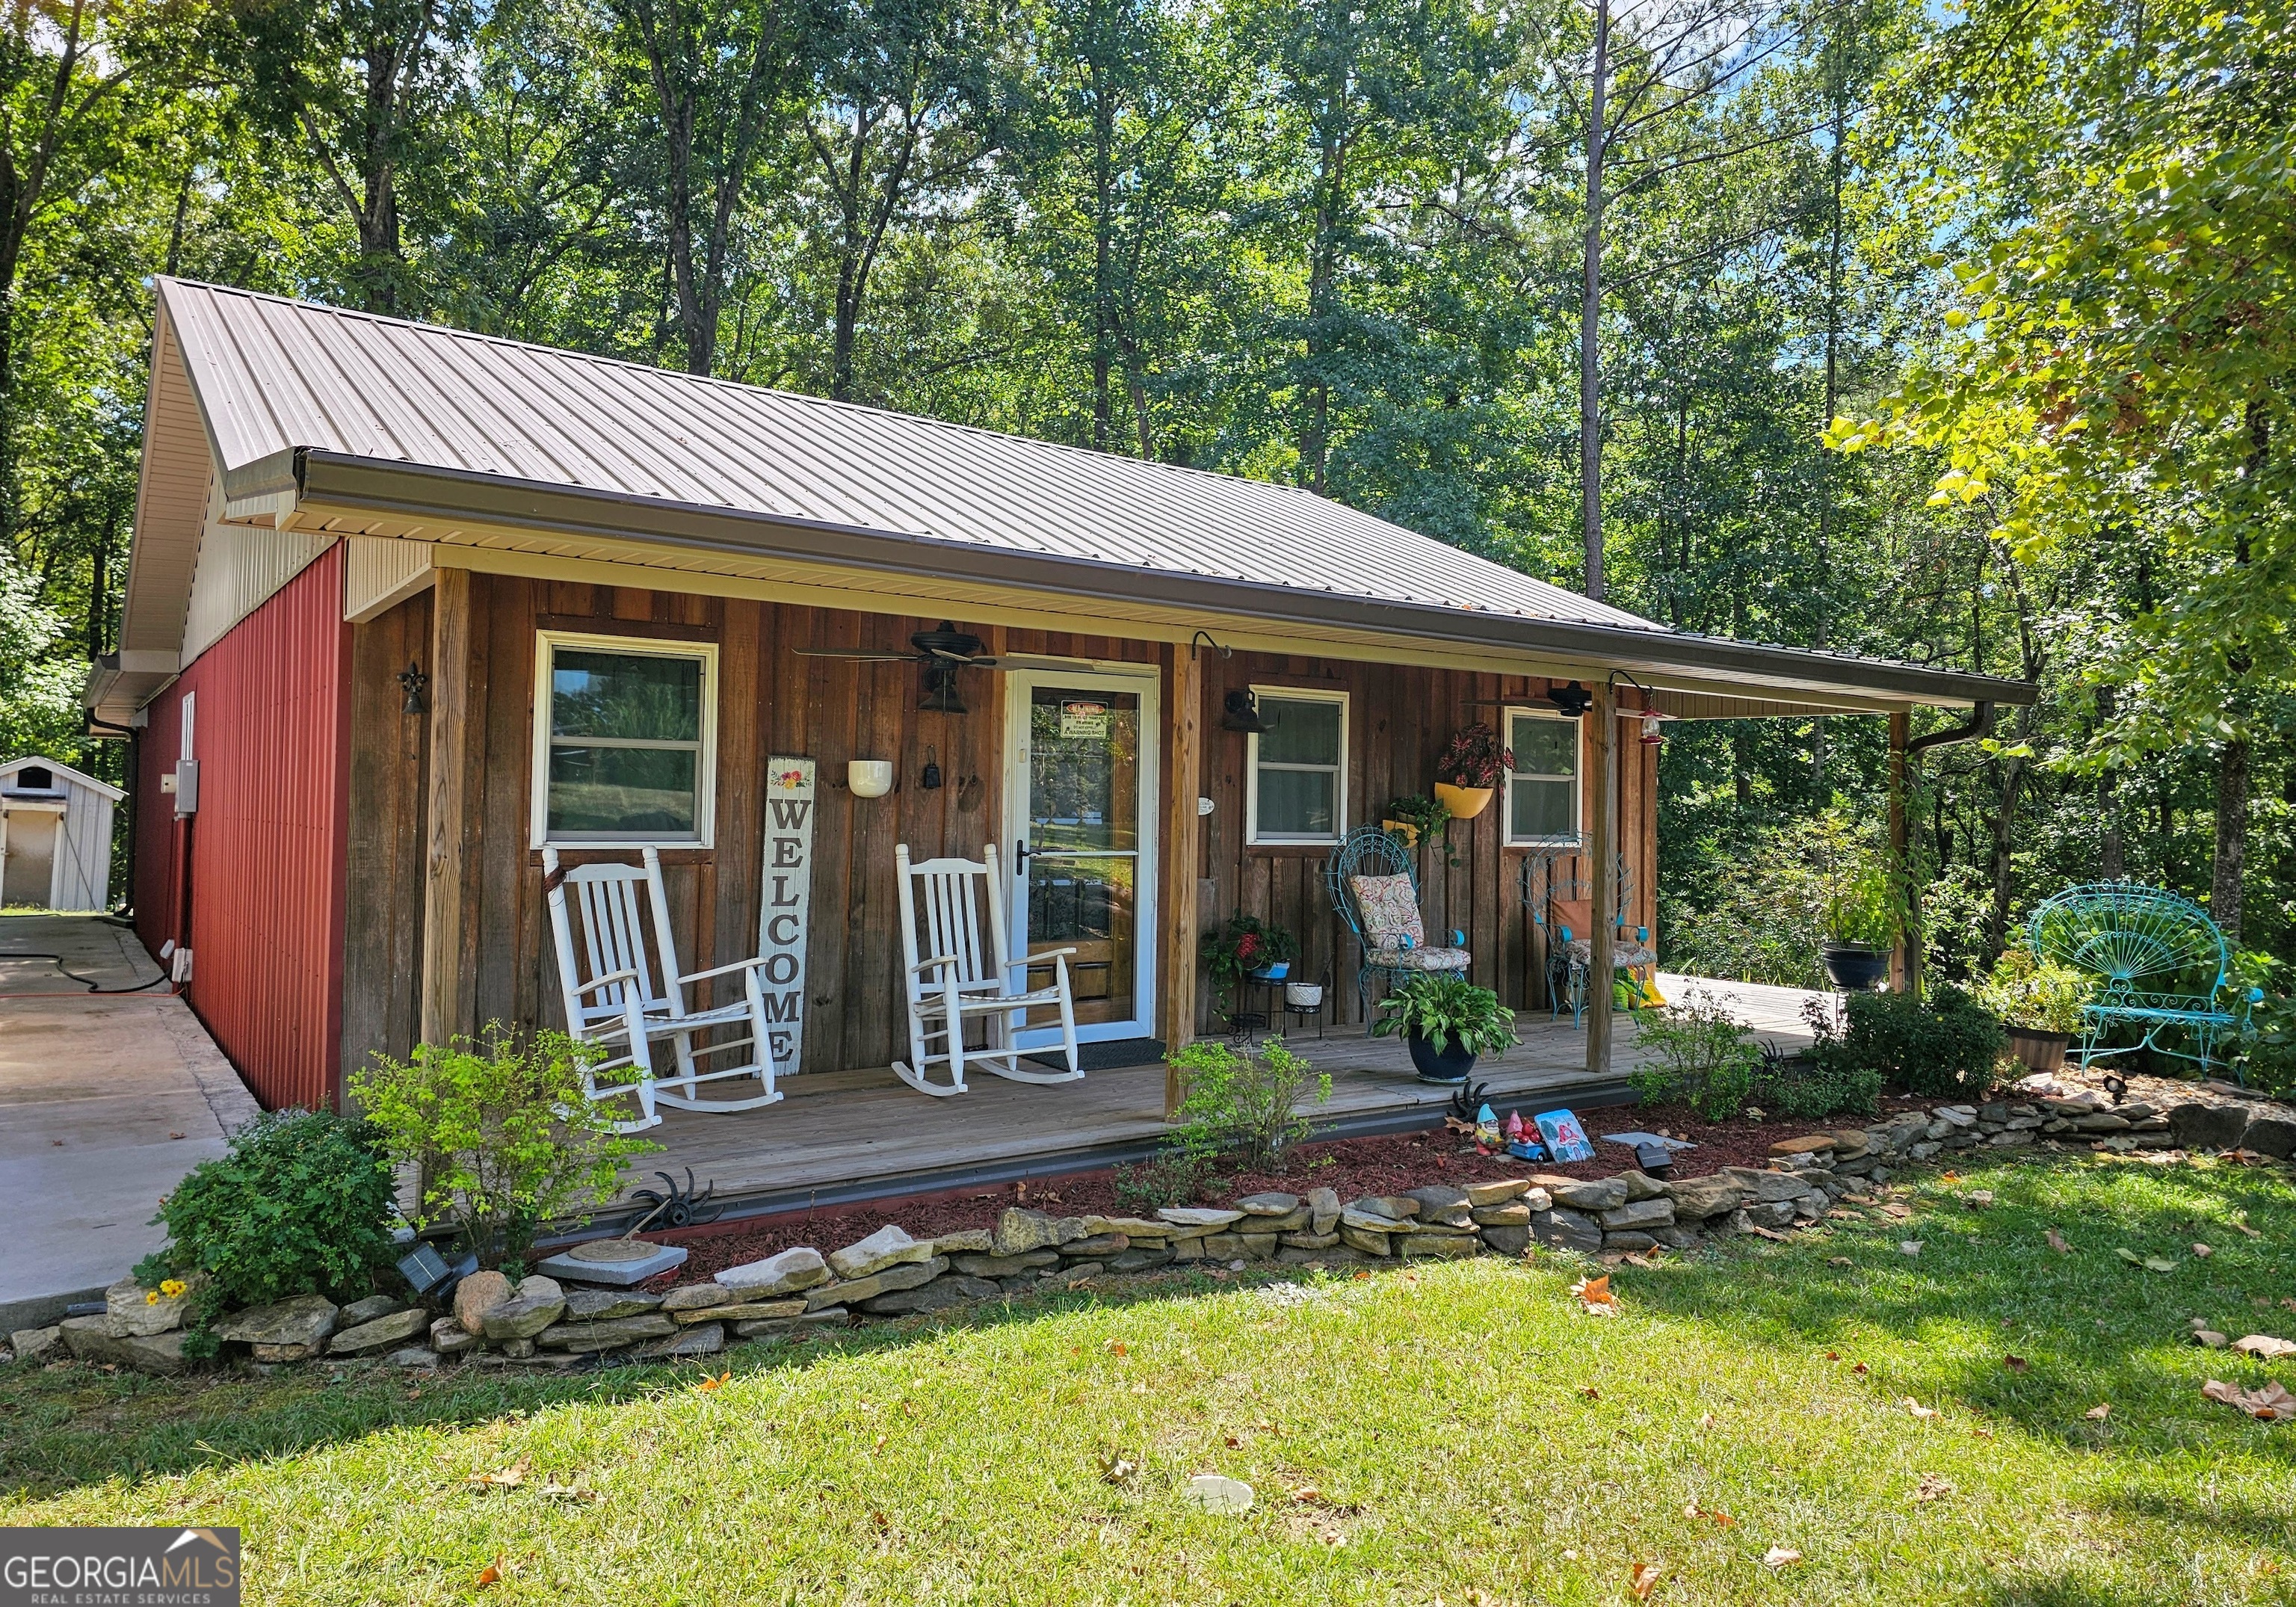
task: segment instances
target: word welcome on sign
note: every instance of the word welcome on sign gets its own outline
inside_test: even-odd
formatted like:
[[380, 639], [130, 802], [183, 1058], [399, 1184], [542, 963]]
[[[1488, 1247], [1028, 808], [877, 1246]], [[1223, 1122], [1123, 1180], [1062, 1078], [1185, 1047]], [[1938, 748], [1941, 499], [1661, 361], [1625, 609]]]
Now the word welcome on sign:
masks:
[[758, 955], [767, 990], [764, 996], [773, 1061], [781, 1075], [800, 1071], [817, 764], [809, 758], [775, 755], [768, 760]]

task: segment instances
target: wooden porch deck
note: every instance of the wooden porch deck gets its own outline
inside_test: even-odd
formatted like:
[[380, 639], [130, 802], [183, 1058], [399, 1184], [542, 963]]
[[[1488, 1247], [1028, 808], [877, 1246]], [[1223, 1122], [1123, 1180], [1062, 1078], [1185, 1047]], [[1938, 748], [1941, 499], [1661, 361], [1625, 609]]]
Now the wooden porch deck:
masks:
[[[682, 1180], [686, 1168], [742, 1216], [1088, 1170], [1146, 1156], [1163, 1137], [1164, 1069], [1160, 1063], [1093, 1071], [1075, 1084], [1035, 1087], [976, 1073], [965, 1095], [938, 1101], [910, 1091], [885, 1067], [787, 1078], [783, 1102], [758, 1111], [722, 1116], [671, 1111], [645, 1136], [665, 1148], [644, 1160], [640, 1185], [662, 1169]], [[1418, 1082], [1400, 1041], [1365, 1037], [1352, 1026], [1291, 1038], [1294, 1049], [1333, 1079], [1330, 1102], [1315, 1111], [1320, 1132], [1342, 1135], [1411, 1129], [1437, 1124], [1452, 1090]], [[1519, 1018], [1522, 1045], [1476, 1068], [1495, 1108], [1547, 1108], [1565, 1099], [1595, 1106], [1628, 1098], [1625, 1077], [1640, 1062], [1636, 1026], [1619, 1021], [1611, 1077], [1595, 1080], [1584, 1070], [1585, 1033], [1540, 1013]], [[1795, 1047], [1810, 1041], [1800, 1011], [1806, 992], [1660, 974], [1658, 986], [1670, 1000], [1693, 985], [1721, 996], [1762, 1038]]]

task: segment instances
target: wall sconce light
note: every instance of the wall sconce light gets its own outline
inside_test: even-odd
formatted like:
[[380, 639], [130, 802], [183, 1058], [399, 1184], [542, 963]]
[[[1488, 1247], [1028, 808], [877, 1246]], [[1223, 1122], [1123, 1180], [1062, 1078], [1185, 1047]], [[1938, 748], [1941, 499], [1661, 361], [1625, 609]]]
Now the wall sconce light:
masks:
[[411, 660], [406, 669], [398, 674], [395, 678], [406, 693], [402, 712], [410, 715], [420, 715], [428, 712], [423, 693], [430, 678], [414, 661]]
[[856, 759], [849, 761], [847, 771], [848, 786], [856, 798], [871, 799], [884, 796], [892, 790], [894, 778], [892, 761]]
[[1576, 719], [1584, 717], [1592, 706], [1593, 693], [1578, 681], [1573, 680], [1565, 686], [1551, 690], [1548, 700], [1555, 709], [1566, 717]]
[[927, 758], [921, 774], [920, 785], [923, 790], [939, 790], [943, 784], [943, 775], [937, 760], [937, 749], [929, 745], [927, 751]]
[[1256, 693], [1246, 688], [1228, 689], [1224, 697], [1224, 710], [1220, 724], [1224, 729], [1246, 733], [1264, 733], [1271, 729], [1273, 723], [1261, 714], [1257, 704]]

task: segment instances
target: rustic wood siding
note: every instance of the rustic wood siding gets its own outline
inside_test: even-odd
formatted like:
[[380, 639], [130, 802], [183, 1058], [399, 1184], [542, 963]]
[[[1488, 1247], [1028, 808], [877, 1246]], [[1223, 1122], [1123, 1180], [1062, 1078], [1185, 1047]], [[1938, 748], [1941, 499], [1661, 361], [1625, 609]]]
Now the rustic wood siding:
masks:
[[[919, 711], [920, 668], [798, 656], [795, 646], [906, 649], [908, 635], [939, 622], [656, 591], [472, 574], [472, 709], [480, 711], [482, 758], [468, 804], [480, 825], [464, 890], [483, 939], [472, 956], [475, 1022], [557, 1022], [561, 1016], [537, 852], [528, 848], [533, 709], [533, 632], [554, 628], [713, 640], [720, 648], [715, 847], [663, 851], [681, 960], [696, 970], [756, 953], [765, 760], [772, 753], [808, 754], [820, 762], [804, 1070], [887, 1064], [902, 1033], [894, 847], [975, 857], [990, 840], [1012, 849], [1003, 811], [1004, 685], [985, 672], [961, 676], [964, 717]], [[1434, 758], [1456, 726], [1498, 712], [1466, 698], [1529, 695], [1545, 684], [1492, 676], [1206, 652], [1202, 661], [1203, 791], [1216, 800], [1195, 867], [1164, 864], [1165, 876], [1193, 875], [1208, 924], [1239, 906], [1283, 920], [1302, 935], [1308, 976], [1332, 963], [1337, 927], [1322, 889], [1320, 849], [1242, 849], [1243, 738], [1218, 726], [1223, 692], [1249, 682], [1347, 687], [1350, 701], [1350, 824], [1399, 793], [1428, 791]], [[395, 673], [430, 653], [429, 597], [420, 595], [353, 629], [351, 833], [343, 1057], [353, 1067], [374, 1050], [406, 1054], [418, 1021], [428, 716], [406, 716]], [[1430, 878], [1429, 924], [1467, 929], [1480, 976], [1521, 1000], [1524, 931], [1513, 852], [1500, 852], [1498, 805], [1454, 832], [1462, 863]], [[957, 620], [996, 650], [1166, 665], [1172, 651], [1153, 643], [977, 625]], [[855, 801], [840, 784], [847, 760], [893, 758], [899, 784], [888, 799]], [[1623, 818], [1649, 824], [1650, 751], [1628, 744], [1621, 784]], [[930, 745], [947, 782], [930, 792], [917, 785]], [[1351, 970], [1333, 972], [1352, 1014]], [[1636, 898], [1648, 910], [1647, 877], [1636, 868]], [[1218, 1002], [1203, 1000], [1198, 1021], [1209, 1024]]]

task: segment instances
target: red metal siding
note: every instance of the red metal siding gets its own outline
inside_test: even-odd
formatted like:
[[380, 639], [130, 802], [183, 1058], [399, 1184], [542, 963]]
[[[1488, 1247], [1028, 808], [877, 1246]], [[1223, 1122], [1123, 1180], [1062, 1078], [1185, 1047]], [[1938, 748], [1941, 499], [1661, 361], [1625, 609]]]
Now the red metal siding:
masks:
[[[350, 633], [341, 616], [343, 548], [338, 544], [205, 652], [150, 708], [137, 776], [136, 919], [139, 934], [154, 952], [169, 937], [187, 943], [194, 956], [189, 1003], [265, 1106], [331, 1106], [337, 1101], [348, 792], [347, 696]], [[159, 779], [176, 763], [184, 696], [193, 694], [193, 756], [201, 762], [198, 810], [187, 825], [178, 825]], [[189, 841], [189, 875], [181, 873], [184, 842]]]

